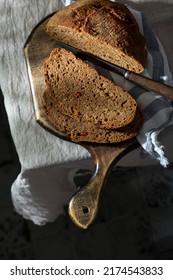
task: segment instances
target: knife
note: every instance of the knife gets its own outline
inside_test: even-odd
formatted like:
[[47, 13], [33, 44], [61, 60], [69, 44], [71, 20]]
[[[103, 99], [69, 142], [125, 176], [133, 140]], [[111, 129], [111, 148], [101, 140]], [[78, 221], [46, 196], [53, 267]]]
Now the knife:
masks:
[[91, 54], [82, 51], [76, 48], [66, 44], [62, 42], [58, 42], [60, 46], [70, 51], [83, 60], [88, 60], [88, 61], [107, 69], [110, 71], [115, 72], [121, 75], [126, 79], [132, 82], [149, 91], [155, 92], [156, 93], [173, 101], [173, 87], [170, 86], [156, 81], [151, 79], [135, 73], [124, 69], [111, 63], [106, 61]]

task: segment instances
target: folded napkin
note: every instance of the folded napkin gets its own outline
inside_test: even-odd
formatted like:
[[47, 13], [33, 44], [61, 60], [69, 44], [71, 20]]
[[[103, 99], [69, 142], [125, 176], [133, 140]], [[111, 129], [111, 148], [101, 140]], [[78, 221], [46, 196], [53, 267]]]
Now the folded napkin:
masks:
[[[79, 145], [67, 142], [57, 138], [46, 131], [35, 122], [35, 118], [30, 87], [26, 65], [23, 53], [23, 47], [30, 33], [37, 23], [49, 14], [66, 5], [72, 1], [42, 0], [20, 0], [16, 1], [6, 0], [0, 0], [0, 57], [1, 61], [0, 68], [0, 81], [12, 136], [14, 141], [21, 165], [21, 171], [12, 186], [12, 198], [14, 206], [17, 212], [27, 219], [31, 219], [35, 224], [42, 225], [47, 222], [55, 220], [58, 215], [63, 212], [63, 207], [69, 200], [76, 190], [73, 180], [74, 173], [80, 168], [93, 170], [94, 166], [89, 154], [84, 148]], [[141, 156], [144, 158], [149, 154], [164, 166], [168, 164], [167, 158], [165, 158], [164, 153], [163, 144], [158, 142], [158, 136], [162, 130], [172, 123], [172, 107], [169, 101], [150, 92], [147, 92], [113, 73], [102, 69], [109, 78], [122, 85], [127, 90], [131, 92], [144, 112], [145, 122], [141, 131], [137, 138], [141, 146]], [[151, 28], [145, 16], [137, 11], [131, 10], [138, 22], [142, 33], [145, 35], [147, 47], [149, 53], [146, 70], [143, 74], [159, 81], [172, 84], [172, 79], [166, 56], [161, 44]]]

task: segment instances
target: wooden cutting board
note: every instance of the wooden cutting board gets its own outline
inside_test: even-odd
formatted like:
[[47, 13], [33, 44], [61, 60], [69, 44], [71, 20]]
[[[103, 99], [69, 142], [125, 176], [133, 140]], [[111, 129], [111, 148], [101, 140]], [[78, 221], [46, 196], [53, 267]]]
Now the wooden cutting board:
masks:
[[[124, 155], [138, 146], [136, 139], [135, 138], [121, 143], [109, 144], [101, 144], [79, 143], [90, 152], [92, 157], [95, 162], [95, 173], [90, 183], [76, 193], [72, 198], [69, 204], [69, 214], [74, 223], [79, 227], [85, 229], [92, 225], [97, 215], [100, 200], [103, 187], [105, 186], [108, 176], [111, 170], [119, 160]], [[49, 57], [50, 53], [54, 48], [58, 47], [58, 43], [47, 35], [45, 30], [46, 24], [51, 15], [38, 24], [34, 29], [28, 39], [24, 47], [24, 52], [27, 64], [29, 77], [33, 99], [33, 105], [34, 105], [36, 121], [44, 128], [58, 137], [70, 142], [67, 136], [57, 130], [55, 124], [48, 119], [44, 111], [43, 105], [42, 94], [46, 87], [44, 80], [43, 69], [43, 62]]]

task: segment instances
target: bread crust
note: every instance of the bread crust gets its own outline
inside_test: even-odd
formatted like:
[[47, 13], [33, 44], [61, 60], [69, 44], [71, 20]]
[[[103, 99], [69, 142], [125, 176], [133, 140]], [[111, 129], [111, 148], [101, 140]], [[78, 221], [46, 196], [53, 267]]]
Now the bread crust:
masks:
[[144, 70], [147, 54], [145, 47], [145, 39], [139, 31], [138, 25], [134, 17], [126, 6], [116, 2], [101, 0], [80, 0], [58, 11], [49, 21], [47, 25], [47, 32], [56, 40], [61, 41], [113, 63], [128, 70], [138, 73], [140, 73]]

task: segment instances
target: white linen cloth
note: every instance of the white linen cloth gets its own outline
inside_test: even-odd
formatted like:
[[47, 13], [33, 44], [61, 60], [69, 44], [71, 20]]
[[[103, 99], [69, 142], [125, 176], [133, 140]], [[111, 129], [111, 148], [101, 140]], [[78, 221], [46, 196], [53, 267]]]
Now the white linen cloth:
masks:
[[[35, 118], [29, 81], [23, 51], [24, 44], [35, 25], [46, 16], [60, 8], [65, 4], [69, 4], [69, 1], [45, 0], [20, 0], [16, 1], [8, 0], [0, 0], [0, 56], [1, 60], [0, 69], [0, 83], [4, 98], [5, 105], [7, 112], [12, 135], [17, 151], [21, 165], [21, 171], [18, 177], [12, 186], [12, 198], [14, 206], [17, 212], [27, 219], [31, 219], [35, 224], [42, 225], [47, 222], [54, 221], [59, 214], [63, 211], [63, 207], [69, 200], [76, 190], [72, 182], [73, 173], [80, 168], [93, 169], [93, 164], [89, 154], [84, 148], [76, 144], [70, 143], [57, 138], [46, 131], [35, 122]], [[145, 113], [145, 122], [143, 129], [137, 139], [145, 149], [166, 166], [168, 160], [164, 157], [163, 148], [163, 144], [158, 142], [157, 138], [157, 134], [170, 124], [172, 123], [172, 107], [169, 101], [159, 97], [153, 97], [152, 93], [147, 93], [141, 90], [141, 94], [137, 101], [142, 107]], [[157, 51], [153, 50], [154, 54], [149, 54], [147, 69], [144, 74], [157, 79], [163, 78], [171, 85], [172, 80], [165, 53], [158, 39], [154, 37], [154, 44], [150, 47], [156, 47]], [[139, 89], [128, 82], [124, 82], [121, 78], [115, 76], [120, 83], [124, 83], [125, 88], [130, 90], [135, 97]], [[148, 28], [143, 28], [142, 22], [146, 21], [145, 17], [133, 10], [134, 15], [138, 19], [142, 33], [148, 32]], [[140, 162], [147, 161], [138, 157], [143, 148], [135, 152]], [[160, 60], [156, 59], [158, 53], [161, 54], [162, 60], [160, 65]], [[154, 110], [149, 108], [152, 98]], [[113, 73], [108, 73], [111, 79], [115, 79]], [[157, 63], [154, 69], [159, 70], [153, 72], [153, 63]], [[127, 158], [125, 165], [129, 162]], [[155, 36], [153, 32], [150, 36]], [[149, 116], [147, 112], [152, 112]]]

